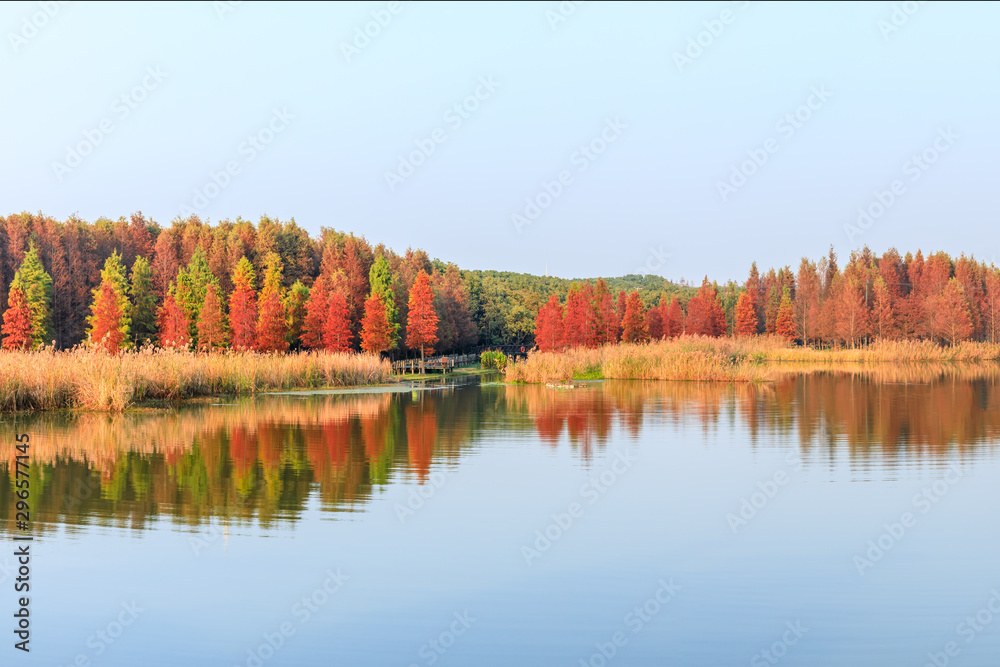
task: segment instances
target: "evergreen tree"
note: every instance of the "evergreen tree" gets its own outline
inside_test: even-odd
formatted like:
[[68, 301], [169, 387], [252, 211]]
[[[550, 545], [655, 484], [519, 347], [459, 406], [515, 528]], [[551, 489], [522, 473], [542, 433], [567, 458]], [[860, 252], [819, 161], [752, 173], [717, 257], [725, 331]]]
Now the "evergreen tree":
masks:
[[32, 239], [22, 262], [11, 283], [11, 287], [17, 285], [23, 292], [32, 314], [32, 348], [37, 348], [50, 344], [54, 338], [54, 329], [52, 320], [53, 284], [52, 278], [45, 270], [41, 262], [38, 249]]
[[137, 256], [133, 264], [131, 274], [131, 300], [130, 311], [131, 329], [134, 345], [140, 346], [155, 339], [156, 333], [156, 304], [157, 298], [153, 283], [153, 275], [149, 261], [141, 256]]
[[176, 282], [175, 297], [179, 306], [183, 309], [191, 327], [190, 334], [194, 337], [197, 333], [196, 329], [201, 307], [204, 303], [207, 289], [210, 284], [215, 286], [217, 293], [219, 289], [219, 282], [211, 270], [204, 251], [201, 246], [197, 246], [187, 266], [179, 269]]
[[378, 294], [385, 305], [386, 316], [392, 331], [390, 349], [397, 349], [400, 325], [395, 305], [395, 281], [389, 263], [383, 255], [379, 255], [373, 263], [369, 272], [369, 280], [371, 293]]
[[310, 289], [297, 279], [287, 292], [283, 304], [286, 315], [286, 324], [288, 332], [286, 339], [291, 349], [297, 349], [301, 347], [304, 323], [307, 312], [307, 304], [310, 294]]

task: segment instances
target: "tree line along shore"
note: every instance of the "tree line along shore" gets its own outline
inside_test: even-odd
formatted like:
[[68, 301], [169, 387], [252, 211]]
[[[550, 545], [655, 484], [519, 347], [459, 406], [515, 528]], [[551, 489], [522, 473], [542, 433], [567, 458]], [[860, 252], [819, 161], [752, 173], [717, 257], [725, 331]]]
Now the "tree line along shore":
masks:
[[[855, 250], [842, 270], [833, 251], [816, 262], [803, 258], [796, 272], [788, 266], [761, 274], [754, 263], [745, 283], [716, 284], [705, 278], [698, 289], [650, 275], [575, 281], [523, 274], [462, 270], [412, 249], [400, 254], [355, 235], [324, 228], [315, 239], [291, 221], [224, 221], [210, 225], [193, 216], [163, 227], [137, 213], [129, 218], [57, 221], [43, 215], [19, 214], [0, 219], [0, 303], [3, 308], [0, 410], [69, 407], [119, 408], [142, 400], [179, 398], [216, 393], [244, 393], [274, 388], [380, 382], [389, 377], [385, 355], [451, 353], [478, 345], [520, 344], [546, 354], [581, 360], [569, 374], [668, 379], [747, 379], [761, 373], [732, 370], [737, 358], [758, 365], [792, 342], [810, 348], [810, 354], [843, 359], [842, 351], [865, 349], [865, 360], [993, 359], [1000, 325], [1000, 270], [965, 255], [959, 256]], [[118, 389], [100, 389], [85, 377], [102, 353], [117, 370]], [[668, 360], [692, 355], [703, 360], [682, 370], [649, 372], [651, 349]], [[526, 364], [509, 364], [508, 379], [550, 378], [551, 373], [531, 374]], [[157, 363], [175, 369], [172, 381], [156, 375]], [[616, 371], [597, 371], [613, 358], [622, 361]]]

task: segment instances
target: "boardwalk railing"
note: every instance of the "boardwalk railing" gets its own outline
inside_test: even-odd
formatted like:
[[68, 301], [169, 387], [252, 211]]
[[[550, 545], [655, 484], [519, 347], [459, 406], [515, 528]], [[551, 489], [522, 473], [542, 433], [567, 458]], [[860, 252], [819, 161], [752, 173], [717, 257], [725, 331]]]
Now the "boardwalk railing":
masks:
[[[456, 368], [473, 364], [479, 363], [479, 354], [464, 354], [462, 355], [450, 355], [438, 357], [427, 358], [425, 362], [425, 370], [430, 370], [446, 372]], [[392, 371], [397, 374], [410, 373], [417, 373], [420, 369], [420, 359], [406, 359], [392, 362]]]

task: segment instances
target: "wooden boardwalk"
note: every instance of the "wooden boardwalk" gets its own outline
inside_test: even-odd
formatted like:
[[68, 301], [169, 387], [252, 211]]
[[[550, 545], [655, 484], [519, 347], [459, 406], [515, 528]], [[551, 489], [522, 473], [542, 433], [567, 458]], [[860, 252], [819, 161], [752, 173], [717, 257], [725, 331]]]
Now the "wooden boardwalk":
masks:
[[[446, 373], [450, 370], [461, 367], [480, 363], [480, 358], [478, 354], [464, 354], [427, 358], [425, 362], [425, 370]], [[420, 359], [406, 359], [392, 362], [392, 371], [397, 374], [412, 373], [420, 373]]]

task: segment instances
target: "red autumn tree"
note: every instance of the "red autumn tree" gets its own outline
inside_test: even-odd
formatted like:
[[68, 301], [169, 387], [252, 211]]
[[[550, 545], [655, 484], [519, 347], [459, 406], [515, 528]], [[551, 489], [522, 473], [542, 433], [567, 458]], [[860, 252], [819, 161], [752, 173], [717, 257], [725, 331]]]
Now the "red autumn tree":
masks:
[[323, 347], [329, 351], [346, 352], [350, 350], [353, 337], [350, 327], [350, 312], [344, 294], [338, 290], [329, 295], [329, 304], [324, 323], [323, 340]]
[[755, 299], [750, 290], [744, 290], [741, 294], [737, 302], [736, 311], [736, 318], [734, 334], [737, 336], [753, 336], [757, 334], [757, 323], [758, 325], [757, 310]]
[[92, 337], [92, 342], [106, 351], [113, 354], [119, 351], [125, 338], [120, 328], [120, 323], [122, 312], [118, 303], [119, 297], [111, 280], [106, 279], [101, 282], [98, 294], [92, 307], [93, 322]]
[[619, 325], [618, 317], [614, 307], [614, 300], [606, 283], [603, 278], [599, 278], [596, 285], [589, 294], [590, 300], [590, 307], [588, 315], [588, 346], [595, 347], [605, 344], [617, 342], [619, 337], [618, 329]]
[[[324, 276], [319, 276], [314, 283], [306, 303], [306, 313], [303, 325], [302, 344], [305, 348], [318, 349], [325, 347], [326, 319], [330, 309], [330, 293], [327, 282]], [[348, 317], [348, 327], [350, 322]]]
[[189, 324], [188, 318], [172, 293], [169, 293], [159, 310], [158, 317], [159, 341], [160, 347], [186, 349], [190, 343]]
[[585, 295], [578, 285], [572, 285], [568, 293], [564, 323], [564, 342], [571, 347], [585, 346], [587, 339], [587, 321], [589, 306]]
[[649, 333], [646, 324], [644, 309], [637, 290], [628, 295], [626, 303], [622, 326], [623, 330], [622, 337], [622, 342], [633, 343], [647, 342], [649, 339]]
[[663, 338], [663, 321], [662, 317], [666, 309], [661, 304], [651, 308], [647, 311], [646, 316], [647, 329], [651, 340], [658, 340]]
[[683, 333], [684, 317], [684, 313], [680, 303], [679, 298], [675, 296], [672, 300], [663, 319], [663, 337], [669, 339], [679, 336]]
[[376, 294], [372, 293], [365, 302], [365, 309], [362, 321], [361, 348], [367, 352], [377, 354], [388, 350], [392, 339], [393, 328], [388, 320], [385, 305], [380, 297]]
[[283, 266], [282, 260], [277, 253], [272, 252], [267, 255], [267, 267], [258, 304], [258, 319], [256, 329], [255, 349], [261, 352], [284, 352], [289, 349], [288, 334], [288, 325], [281, 289]]
[[3, 344], [3, 349], [14, 350], [26, 350], [32, 345], [32, 315], [23, 290], [19, 286], [15, 286], [10, 289], [8, 296], [8, 307], [3, 316], [4, 323], [2, 329], [4, 337]]
[[225, 347], [227, 340], [227, 334], [220, 300], [217, 294], [214, 283], [208, 283], [204, 301], [200, 310], [197, 328], [198, 332], [198, 349], [209, 352], [215, 349]]
[[717, 337], [725, 333], [726, 329], [725, 313], [720, 302], [716, 288], [709, 282], [706, 276], [696, 296], [690, 300], [685, 325], [685, 332], [689, 334]]
[[984, 327], [986, 339], [991, 343], [995, 343], [1000, 337], [1000, 272], [995, 267], [991, 267], [988, 271], [985, 278], [984, 305]]
[[896, 317], [892, 307], [893, 301], [891, 293], [884, 279], [880, 276], [874, 282], [874, 295], [870, 317], [871, 331], [874, 336], [880, 339], [892, 338], [896, 330]]
[[953, 346], [967, 339], [973, 332], [974, 326], [969, 307], [962, 284], [955, 278], [950, 278], [939, 297], [934, 298], [935, 306], [933, 310], [933, 324], [936, 335], [948, 342]]
[[256, 333], [255, 349], [261, 352], [282, 352], [288, 350], [289, 345], [286, 339], [287, 327], [285, 313], [280, 294], [278, 290], [271, 290], [261, 296]]
[[548, 302], [540, 308], [536, 319], [535, 340], [537, 345], [541, 351], [552, 351], [561, 349], [564, 345], [563, 336], [563, 308], [556, 295], [552, 294]]
[[232, 279], [234, 287], [229, 299], [230, 323], [232, 339], [232, 347], [237, 350], [249, 350], [254, 348], [256, 334], [257, 316], [257, 304], [254, 283], [255, 277], [252, 263], [243, 255], [233, 273]]
[[784, 288], [776, 318], [775, 333], [787, 340], [791, 340], [795, 338], [797, 334], [797, 330], [795, 322], [794, 311], [788, 288]]
[[839, 293], [839, 300], [834, 304], [835, 310], [835, 330], [838, 336], [853, 347], [860, 343], [864, 337], [868, 335], [869, 327], [868, 311], [866, 307], [864, 287], [852, 281], [844, 280]]
[[424, 374], [424, 355], [433, 351], [433, 345], [438, 341], [437, 330], [439, 319], [433, 306], [433, 295], [430, 285], [430, 278], [426, 272], [421, 271], [417, 276], [409, 294], [407, 322], [406, 329], [407, 333], [406, 344], [410, 349], [419, 349], [421, 353], [421, 373]]

